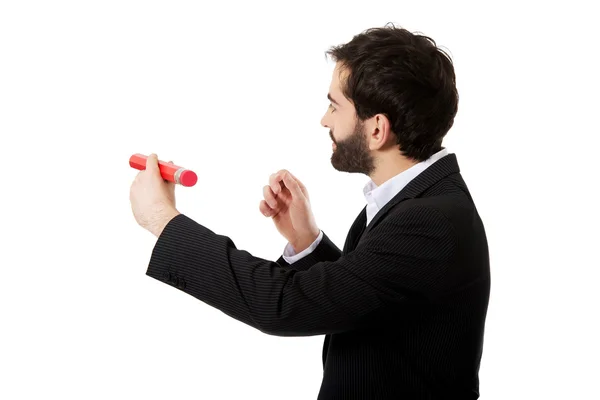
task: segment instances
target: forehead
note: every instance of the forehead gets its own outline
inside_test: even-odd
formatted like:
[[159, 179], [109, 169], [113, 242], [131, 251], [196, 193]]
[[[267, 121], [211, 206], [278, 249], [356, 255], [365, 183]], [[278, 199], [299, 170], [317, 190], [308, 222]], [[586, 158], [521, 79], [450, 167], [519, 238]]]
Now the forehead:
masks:
[[343, 81], [347, 75], [347, 71], [343, 68], [341, 63], [337, 62], [332, 73], [332, 77], [330, 87], [330, 93], [335, 96], [337, 95], [338, 101], [343, 100], [340, 96], [342, 92], [341, 89], [341, 85]]

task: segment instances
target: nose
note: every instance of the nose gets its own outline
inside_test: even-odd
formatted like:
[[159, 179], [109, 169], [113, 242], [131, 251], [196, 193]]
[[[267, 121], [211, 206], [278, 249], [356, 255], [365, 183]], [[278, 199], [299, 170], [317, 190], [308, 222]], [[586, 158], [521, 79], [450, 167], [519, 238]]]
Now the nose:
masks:
[[323, 116], [320, 122], [320, 124], [324, 127], [330, 128], [327, 124], [326, 117], [328, 116], [328, 112], [326, 112]]

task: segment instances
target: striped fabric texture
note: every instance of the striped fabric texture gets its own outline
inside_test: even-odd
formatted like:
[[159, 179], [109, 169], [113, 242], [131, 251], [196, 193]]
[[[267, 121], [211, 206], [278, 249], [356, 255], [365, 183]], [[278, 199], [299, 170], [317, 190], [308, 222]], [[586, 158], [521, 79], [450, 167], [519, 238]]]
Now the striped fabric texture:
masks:
[[178, 215], [169, 222], [155, 244], [146, 274], [179, 289], [230, 316], [267, 334], [279, 336], [302, 336], [325, 335], [322, 354], [323, 378], [316, 400], [392, 399], [479, 399], [479, 370], [482, 354], [485, 322], [490, 292], [490, 271], [488, 247], [484, 226], [460, 172], [455, 154], [449, 154], [434, 163], [412, 180], [376, 214], [366, 227], [366, 207], [362, 209], [349, 231], [342, 251], [325, 235], [313, 252], [290, 265], [281, 257], [276, 261], [256, 257], [247, 251], [238, 249], [230, 238], [216, 233], [183, 214]]

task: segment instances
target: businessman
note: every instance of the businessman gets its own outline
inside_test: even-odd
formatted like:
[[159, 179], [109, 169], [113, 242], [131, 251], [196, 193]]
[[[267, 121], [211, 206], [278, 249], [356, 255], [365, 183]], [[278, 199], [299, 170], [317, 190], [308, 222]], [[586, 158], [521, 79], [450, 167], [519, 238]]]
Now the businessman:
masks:
[[347, 43], [330, 49], [327, 53], [336, 63], [327, 97], [331, 103], [320, 123], [328, 129], [332, 142], [331, 164], [338, 171], [365, 174], [371, 178], [363, 189], [366, 202], [351, 227], [341, 251], [315, 222], [307, 189], [295, 175], [284, 169], [270, 176], [258, 209], [273, 221], [277, 229], [288, 241], [278, 261], [264, 260], [236, 247], [229, 237], [217, 234], [178, 211], [175, 204], [174, 185], [161, 179], [156, 154], [149, 156], [145, 170], [139, 172], [131, 187], [130, 198], [135, 221], [157, 237], [146, 274], [180, 290], [265, 333], [280, 336], [325, 335], [322, 356], [324, 372], [317, 400], [390, 399], [479, 399], [479, 373], [490, 288], [489, 254], [484, 226], [460, 171], [456, 156], [441, 145], [452, 125], [459, 105], [452, 62], [430, 38], [388, 25], [366, 30]]

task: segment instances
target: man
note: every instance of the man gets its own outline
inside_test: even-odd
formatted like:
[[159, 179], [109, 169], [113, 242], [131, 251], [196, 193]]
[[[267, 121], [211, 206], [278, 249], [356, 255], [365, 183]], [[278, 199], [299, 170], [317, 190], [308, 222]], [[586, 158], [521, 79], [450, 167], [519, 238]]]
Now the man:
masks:
[[240, 321], [271, 335], [286, 336], [326, 335], [322, 355], [324, 371], [318, 399], [479, 399], [479, 370], [490, 287], [489, 257], [485, 230], [466, 185], [461, 176], [455, 154], [450, 154], [441, 144], [457, 113], [458, 97], [452, 63], [431, 39], [392, 26], [370, 29], [328, 52], [336, 62], [328, 96], [332, 103], [321, 121], [333, 140], [332, 166], [339, 171], [364, 174], [372, 178], [363, 190], [367, 203], [353, 223], [342, 252], [315, 223], [306, 187], [286, 169], [272, 175], [258, 209], [274, 221], [278, 230], [289, 240], [282, 256], [276, 261], [261, 259], [235, 247], [228, 237], [216, 234], [175, 209], [174, 185], [161, 179], [155, 153], [149, 157], [146, 170], [139, 173], [131, 188], [132, 209], [138, 223], [158, 237], [146, 274], [172, 285]]

